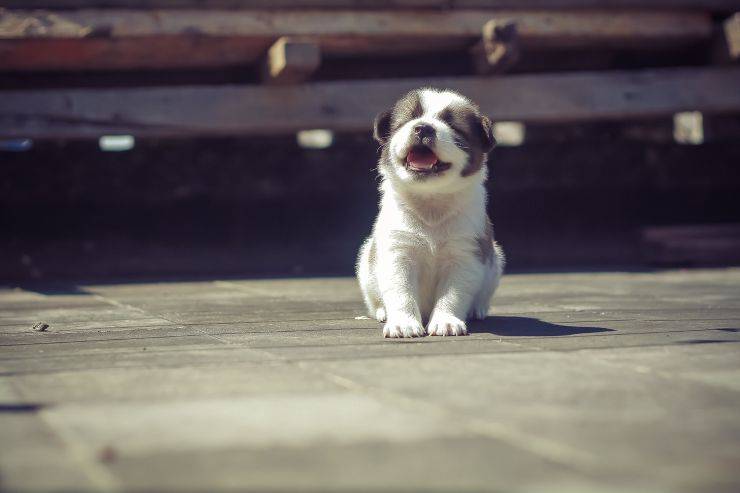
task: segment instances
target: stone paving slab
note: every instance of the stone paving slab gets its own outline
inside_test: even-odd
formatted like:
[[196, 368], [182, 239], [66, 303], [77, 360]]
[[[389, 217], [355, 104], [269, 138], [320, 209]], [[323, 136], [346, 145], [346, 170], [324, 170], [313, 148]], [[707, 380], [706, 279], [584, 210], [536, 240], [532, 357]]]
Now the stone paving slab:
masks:
[[160, 454], [134, 458], [124, 457], [112, 466], [115, 473], [124, 478], [124, 487], [139, 490], [151, 488], [153, 475], [159, 490], [223, 490], [332, 492], [337, 491], [437, 491], [604, 491], [599, 481], [495, 440], [487, 438], [463, 436], [403, 442], [373, 440], [350, 444], [323, 443], [308, 447], [273, 447], [263, 450], [242, 448], [210, 452], [185, 452]]
[[343, 386], [310, 373], [297, 371], [294, 365], [269, 362], [230, 363], [226, 365], [198, 365], [170, 368], [115, 368], [32, 373], [4, 377], [0, 377], [0, 381], [22, 389], [26, 400], [31, 402], [82, 403], [145, 401], [150, 402], [251, 396], [264, 394], [268, 388], [270, 395], [300, 393], [308, 393], [345, 390]]
[[0, 429], [0, 462], [2, 469], [1, 484], [3, 491], [62, 491], [91, 490], [97, 489], [96, 483], [90, 476], [88, 460], [77, 458], [76, 453], [58, 435], [58, 431], [52, 429], [38, 417], [24, 413], [3, 413]]
[[[470, 337], [383, 340], [379, 324], [366, 318], [354, 280], [346, 278], [205, 281], [50, 285], [0, 288], [0, 491], [226, 491], [606, 491], [693, 492], [740, 491], [740, 269], [507, 275], [486, 320], [472, 323]], [[45, 333], [30, 329], [38, 321], [51, 325]]]
[[[738, 396], [723, 387], [698, 385], [694, 382], [651, 371], [648, 358], [638, 357], [645, 349], [623, 350], [634, 354], [626, 356], [627, 363], [617, 363], [616, 356], [605, 364], [602, 360], [602, 351], [550, 352], [539, 353], [536, 367], [532, 367], [532, 360], [523, 353], [468, 356], [465, 367], [455, 366], [453, 357], [421, 358], [416, 363], [417, 377], [408, 377], [380, 384], [383, 375], [398, 373], [404, 365], [397, 359], [377, 359], [371, 369], [347, 361], [315, 363], [326, 371], [335, 373], [366, 386], [369, 392], [387, 393], [417, 400], [421, 404], [442, 406], [460, 418], [531, 450], [552, 460], [607, 474], [628, 471], [632, 474], [662, 473], [663, 469], [704, 465], [716, 476], [723, 458], [737, 457], [740, 452], [740, 425], [737, 421]], [[723, 348], [719, 355], [727, 362], [736, 361], [736, 350]], [[678, 349], [677, 354], [691, 362], [695, 353], [704, 349], [687, 352]], [[734, 464], [727, 463], [724, 475], [733, 475]]]

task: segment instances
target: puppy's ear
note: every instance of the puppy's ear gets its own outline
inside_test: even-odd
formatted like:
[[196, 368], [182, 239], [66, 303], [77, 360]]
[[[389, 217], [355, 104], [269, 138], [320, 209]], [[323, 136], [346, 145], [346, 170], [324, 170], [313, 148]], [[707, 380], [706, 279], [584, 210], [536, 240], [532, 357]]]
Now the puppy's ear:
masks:
[[490, 152], [496, 145], [497, 143], [493, 133], [493, 122], [489, 118], [485, 116], [480, 116], [480, 132], [481, 140], [483, 147], [483, 152], [486, 153]]
[[388, 140], [390, 135], [391, 111], [384, 111], [376, 116], [374, 123], [374, 131], [373, 135], [376, 141], [381, 144], [385, 144]]

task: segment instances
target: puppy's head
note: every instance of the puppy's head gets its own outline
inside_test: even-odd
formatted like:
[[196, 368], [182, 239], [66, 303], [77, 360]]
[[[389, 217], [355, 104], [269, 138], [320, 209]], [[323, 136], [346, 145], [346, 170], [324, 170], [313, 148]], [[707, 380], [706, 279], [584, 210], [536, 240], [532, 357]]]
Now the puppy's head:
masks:
[[399, 100], [391, 109], [378, 115], [374, 124], [374, 138], [383, 146], [379, 169], [383, 175], [394, 182], [420, 190], [437, 191], [452, 191], [474, 180], [485, 179], [485, 163], [487, 154], [495, 145], [490, 119], [482, 115], [476, 105], [463, 96], [453, 91], [424, 88], [412, 91]]

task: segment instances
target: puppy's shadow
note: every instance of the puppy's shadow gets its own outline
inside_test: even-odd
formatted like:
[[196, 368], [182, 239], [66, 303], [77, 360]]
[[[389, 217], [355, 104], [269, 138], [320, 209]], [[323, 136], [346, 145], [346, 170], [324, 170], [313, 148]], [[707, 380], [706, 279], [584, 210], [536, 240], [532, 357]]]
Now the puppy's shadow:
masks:
[[524, 337], [565, 336], [569, 335], [610, 332], [615, 330], [602, 327], [571, 325], [562, 325], [543, 321], [535, 318], [512, 316], [489, 316], [484, 319], [469, 322], [468, 327], [470, 333], [488, 333], [501, 336]]

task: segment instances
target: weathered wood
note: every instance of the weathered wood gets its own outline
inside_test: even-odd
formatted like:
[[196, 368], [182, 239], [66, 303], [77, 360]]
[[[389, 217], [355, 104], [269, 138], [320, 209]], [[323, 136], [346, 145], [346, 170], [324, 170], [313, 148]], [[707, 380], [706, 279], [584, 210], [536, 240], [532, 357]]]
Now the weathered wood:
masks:
[[105, 134], [131, 134], [141, 136], [225, 135], [286, 133], [309, 128], [324, 128], [342, 131], [361, 131], [369, 129], [372, 119], [378, 111], [389, 106], [401, 94], [416, 87], [430, 85], [457, 89], [480, 103], [483, 110], [495, 119], [549, 122], [644, 118], [669, 115], [679, 111], [694, 110], [709, 113], [740, 112], [740, 69], [693, 68], [619, 72], [569, 73], [542, 75], [523, 75], [492, 78], [468, 78], [385, 80], [333, 82], [281, 87], [249, 86], [195, 87], [5, 91], [0, 99], [0, 136], [41, 138], [54, 137], [95, 137]]
[[736, 0], [610, 0], [606, 2], [602, 0], [3, 0], [3, 6], [14, 8], [186, 8], [250, 8], [254, 9], [309, 8], [336, 9], [350, 8], [357, 9], [402, 9], [406, 8], [425, 9], [449, 9], [470, 8], [493, 9], [512, 8], [537, 9], [638, 8], [671, 9], [691, 9], [724, 12], [731, 12], [740, 8], [740, 1]]
[[[349, 11], [285, 10], [281, 11], [171, 10], [98, 10], [65, 11], [0, 10], [0, 69], [5, 71], [146, 68], [182, 68], [213, 67], [256, 62], [277, 39], [284, 36], [315, 39], [325, 56], [376, 54], [398, 55], [464, 49], [472, 45], [480, 37], [484, 24], [492, 18], [491, 10], [440, 11]], [[550, 12], [549, 11], [495, 11], [496, 22], [516, 24], [522, 48], [609, 47], [669, 46], [695, 43], [710, 38], [712, 29], [710, 15], [700, 12], [608, 11]]]
[[566, 40], [588, 38], [621, 40], [628, 37], [656, 39], [665, 37], [683, 39], [705, 38], [711, 35], [707, 15], [692, 12], [616, 11], [558, 12], [511, 10], [494, 12], [473, 10], [447, 12], [411, 11], [390, 12], [376, 11], [310, 11], [292, 10], [274, 11], [182, 10], [98, 10], [54, 11], [3, 10], [0, 19], [0, 37], [10, 39], [42, 38], [130, 37], [193, 34], [213, 36], [281, 36], [287, 35], [358, 36], [427, 36], [432, 34], [454, 36], [478, 36], [485, 23], [494, 15], [496, 19], [516, 21], [521, 35], [526, 38], [559, 38]]
[[286, 37], [282, 37], [276, 41], [268, 51], [262, 66], [262, 77], [265, 82], [272, 84], [292, 84], [304, 81], [310, 77], [319, 67], [321, 59], [320, 49], [317, 43], [307, 40], [293, 39]]
[[736, 10], [738, 5], [738, 0], [609, 0], [484, 0], [450, 0], [455, 8], [522, 8], [567, 9], [616, 8], [687, 9], [708, 10], [722, 12], [730, 12]]
[[491, 74], [503, 72], [516, 63], [519, 56], [519, 43], [516, 24], [512, 22], [501, 22], [492, 19], [484, 25], [481, 41], [470, 50], [474, 67], [478, 74]]

